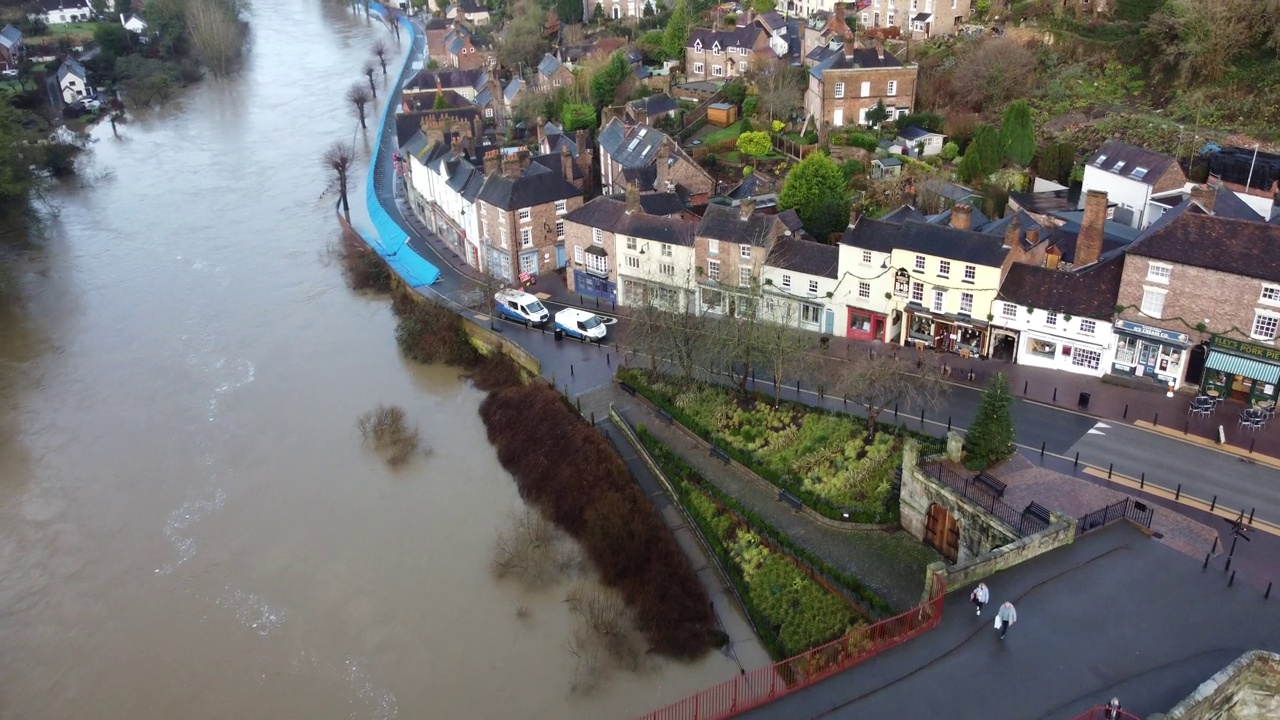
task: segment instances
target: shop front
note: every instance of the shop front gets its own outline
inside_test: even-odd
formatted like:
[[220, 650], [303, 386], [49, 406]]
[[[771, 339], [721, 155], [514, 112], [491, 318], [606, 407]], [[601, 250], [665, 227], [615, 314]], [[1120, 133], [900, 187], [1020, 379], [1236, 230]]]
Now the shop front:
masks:
[[1018, 364], [1090, 375], [1099, 377], [1105, 373], [1104, 359], [1109, 351], [1100, 345], [1066, 337], [1061, 337], [1025, 330], [1022, 334], [1022, 345], [1018, 353]]
[[860, 340], [883, 340], [885, 336], [885, 330], [887, 322], [886, 316], [867, 310], [846, 305], [848, 314], [848, 322], [847, 337]]
[[1114, 322], [1116, 355], [1111, 368], [1111, 374], [1142, 378], [1161, 385], [1178, 385], [1182, 379], [1190, 345], [1190, 338], [1187, 334], [1119, 319]]
[[952, 352], [965, 356], [979, 356], [986, 342], [987, 324], [967, 316], [925, 311], [922, 307], [909, 304], [905, 310], [906, 322], [906, 337], [903, 344], [921, 349], [929, 348], [943, 352]]
[[1210, 341], [1201, 388], [1205, 394], [1253, 403], [1259, 403], [1276, 400], [1280, 376], [1280, 349], [1220, 336], [1213, 336]]

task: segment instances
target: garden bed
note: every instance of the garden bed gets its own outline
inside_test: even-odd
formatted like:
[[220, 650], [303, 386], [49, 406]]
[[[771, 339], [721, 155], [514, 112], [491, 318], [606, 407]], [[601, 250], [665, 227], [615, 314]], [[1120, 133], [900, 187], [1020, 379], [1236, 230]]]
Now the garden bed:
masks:
[[[831, 573], [830, 569], [815, 563], [801, 564], [784, 549], [786, 539], [758, 518], [750, 516], [744, 509], [705, 480], [685, 462], [640, 426], [636, 435], [677, 490], [682, 504], [698, 526], [720, 563], [726, 570], [767, 651], [777, 660], [793, 656], [836, 639], [865, 624], [866, 610], [852, 602], [815, 572]], [[865, 589], [859, 593], [880, 612], [888, 611], [888, 606]], [[832, 576], [833, 580], [858, 586], [854, 580]]]
[[901, 438], [906, 434], [922, 439], [922, 453], [942, 450], [942, 440], [881, 423], [874, 442], [867, 443], [867, 423], [854, 416], [785, 401], [776, 406], [755, 396], [745, 397], [729, 388], [713, 383], [680, 380], [648, 370], [620, 369], [618, 379], [629, 384], [695, 434], [726, 451], [734, 459], [773, 484], [791, 492], [812, 508], [830, 519], [882, 524], [898, 522], [898, 506], [894, 483], [901, 461]]

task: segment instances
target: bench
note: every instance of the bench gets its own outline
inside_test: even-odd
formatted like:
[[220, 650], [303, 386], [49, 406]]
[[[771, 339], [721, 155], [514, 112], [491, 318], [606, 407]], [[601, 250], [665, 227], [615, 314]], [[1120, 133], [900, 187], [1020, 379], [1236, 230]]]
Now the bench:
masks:
[[781, 490], [778, 494], [777, 499], [782, 502], [790, 506], [796, 511], [800, 511], [804, 506], [801, 500], [787, 490]]
[[974, 476], [973, 482], [989, 491], [997, 497], [1002, 497], [1008, 485], [987, 472], [983, 471]]
[[1024, 512], [1024, 515], [1029, 515], [1043, 521], [1046, 524], [1050, 524], [1052, 521], [1050, 510], [1033, 501], [1027, 507]]
[[664, 408], [657, 408], [657, 414], [659, 418], [668, 424], [672, 424], [674, 420], [672, 414]]
[[724, 450], [714, 445], [710, 445], [710, 454], [728, 464], [732, 461], [728, 453]]
[[636, 395], [636, 389], [632, 386], [625, 382], [620, 382], [619, 384], [621, 389], [625, 392], [632, 396]]

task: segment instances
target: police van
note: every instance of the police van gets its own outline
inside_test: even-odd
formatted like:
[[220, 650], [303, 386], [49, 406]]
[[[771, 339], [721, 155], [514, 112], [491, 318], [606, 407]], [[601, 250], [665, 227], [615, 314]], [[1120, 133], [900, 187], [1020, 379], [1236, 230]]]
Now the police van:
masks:
[[498, 292], [495, 296], [495, 306], [497, 314], [516, 322], [522, 323], [528, 326], [542, 325], [548, 321], [550, 316], [549, 312], [546, 308], [536, 297], [523, 291], [507, 289]]
[[567, 335], [585, 341], [599, 342], [606, 337], [606, 325], [599, 316], [579, 309], [567, 308], [557, 312], [555, 316], [555, 326]]

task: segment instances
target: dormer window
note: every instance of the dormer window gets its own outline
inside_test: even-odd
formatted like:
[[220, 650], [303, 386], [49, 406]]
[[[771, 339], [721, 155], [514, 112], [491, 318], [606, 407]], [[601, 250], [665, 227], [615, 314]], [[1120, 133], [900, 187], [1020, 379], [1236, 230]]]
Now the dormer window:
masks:
[[1120, 173], [1126, 165], [1125, 161], [1119, 161], [1113, 168], [1113, 172]]
[[717, 41], [712, 47], [712, 51], [713, 55], [717, 55], [717, 56], [721, 54], [721, 47]]
[[1107, 159], [1107, 155], [1101, 155], [1095, 160], [1095, 165], [1101, 167]]
[[1148, 169], [1144, 167], [1139, 166], [1134, 168], [1130, 173], [1131, 177], [1135, 178], [1140, 180], [1144, 178], [1148, 171]]
[[700, 54], [704, 51], [700, 40], [696, 40], [694, 46], [695, 52]]

